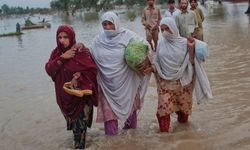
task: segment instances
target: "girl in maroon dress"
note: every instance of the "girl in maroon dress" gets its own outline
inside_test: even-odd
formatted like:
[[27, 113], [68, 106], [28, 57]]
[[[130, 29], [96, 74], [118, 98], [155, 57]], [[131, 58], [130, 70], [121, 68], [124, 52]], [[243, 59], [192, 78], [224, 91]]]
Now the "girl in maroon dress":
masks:
[[[72, 27], [68, 25], [63, 25], [58, 28], [56, 35], [57, 46], [52, 52], [49, 60], [46, 64], [45, 68], [47, 73], [51, 77], [54, 82], [55, 86], [56, 97], [57, 103], [67, 122], [67, 130], [73, 130], [75, 146], [75, 148], [85, 148], [85, 136], [87, 127], [91, 127], [92, 121], [93, 109], [93, 105], [97, 106], [97, 86], [96, 77], [97, 71], [96, 66], [89, 52], [89, 49], [83, 46], [81, 48], [77, 48], [74, 46], [76, 43], [75, 37], [75, 33]], [[70, 82], [74, 83], [74, 86], [82, 90], [90, 90], [94, 93], [91, 95], [80, 97], [75, 96], [67, 93], [63, 90], [63, 86], [65, 82]]]

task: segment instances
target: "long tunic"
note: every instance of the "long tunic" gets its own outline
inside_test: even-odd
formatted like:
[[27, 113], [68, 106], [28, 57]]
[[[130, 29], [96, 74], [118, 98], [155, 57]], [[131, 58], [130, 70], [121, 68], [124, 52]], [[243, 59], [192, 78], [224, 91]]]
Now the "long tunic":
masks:
[[157, 112], [157, 116], [163, 117], [164, 116], [171, 114], [171, 113], [181, 111], [186, 114], [191, 115], [192, 111], [192, 102], [193, 86], [193, 82], [184, 87], [183, 88], [179, 80], [171, 81], [165, 80], [159, 77], [160, 76], [156, 73], [155, 77], [157, 82], [158, 103]]
[[195, 28], [198, 27], [198, 23], [195, 12], [194, 12], [190, 10], [185, 11], [187, 12], [182, 12], [175, 18], [176, 24], [179, 30], [180, 36], [188, 38], [186, 37], [188, 37], [193, 33]]
[[68, 82], [72, 80], [73, 76], [74, 73], [79, 72], [81, 73], [81, 77], [77, 81], [81, 83], [79, 88], [83, 90], [87, 89], [91, 90], [95, 93], [91, 96], [92, 101], [96, 106], [97, 104], [97, 93], [96, 86], [97, 88], [96, 77], [97, 71], [96, 66], [91, 57], [88, 49], [86, 48], [76, 54], [74, 58], [67, 60], [61, 57], [62, 53], [63, 52], [58, 49], [54, 49], [52, 53], [49, 60], [46, 64], [45, 68], [47, 73], [51, 77], [54, 82], [57, 102], [61, 110], [64, 115], [72, 120], [78, 119], [77, 118], [83, 110], [85, 103], [82, 99], [82, 98], [74, 96], [68, 94], [63, 90], [63, 86], [65, 82]]
[[[98, 111], [103, 113], [103, 115], [108, 114], [105, 112], [111, 112], [115, 114], [116, 118], [124, 121], [130, 116], [133, 111], [133, 106], [135, 102], [136, 96], [139, 93], [139, 103], [142, 105], [150, 76], [139, 76], [136, 72], [129, 68], [124, 58], [124, 53], [126, 48], [131, 41], [143, 41], [143, 39], [131, 31], [123, 28], [119, 28], [119, 18], [115, 13], [111, 12], [106, 12], [102, 17], [101, 22], [108, 21], [112, 22], [115, 26], [115, 30], [113, 32], [117, 33], [111, 36], [104, 31], [99, 34], [94, 41], [91, 47], [91, 53], [96, 64], [98, 68], [98, 72], [97, 77], [98, 85], [102, 93], [99, 98], [100, 102], [100, 107], [106, 108], [108, 109], [102, 109], [105, 111]], [[146, 43], [146, 41], [143, 42]]]
[[175, 8], [174, 11], [170, 11], [169, 9], [166, 10], [164, 14], [164, 17], [171, 17], [176, 18], [176, 16], [178, 16], [181, 12], [179, 9]]
[[[154, 6], [155, 7], [148, 7], [144, 8], [142, 16], [142, 20], [141, 21], [143, 25], [144, 26], [145, 26], [147, 40], [158, 40], [159, 27], [160, 19], [161, 21], [161, 16], [160, 9]], [[150, 25], [151, 28], [147, 28], [147, 25]]]
[[160, 20], [161, 20], [161, 16], [160, 9], [154, 6], [153, 8], [149, 7], [144, 8], [142, 16], [142, 20], [141, 20], [143, 25], [146, 26], [147, 24], [151, 26], [151, 27], [158, 26], [159, 26]]
[[204, 20], [204, 16], [202, 10], [201, 9], [197, 7], [197, 8], [193, 10], [196, 14], [197, 19], [198, 23], [198, 30], [195, 34], [195, 37], [200, 40], [203, 41], [203, 28], [202, 24]]

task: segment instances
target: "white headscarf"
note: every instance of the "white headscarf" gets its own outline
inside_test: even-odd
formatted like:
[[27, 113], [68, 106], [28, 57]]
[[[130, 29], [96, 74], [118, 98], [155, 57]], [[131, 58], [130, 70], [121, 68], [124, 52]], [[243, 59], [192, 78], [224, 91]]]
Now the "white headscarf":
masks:
[[163, 37], [159, 43], [157, 49], [157, 61], [155, 64], [158, 73], [160, 77], [166, 80], [176, 80], [180, 79], [182, 85], [184, 86], [188, 84], [192, 81], [192, 77], [193, 73], [192, 65], [189, 60], [189, 56], [187, 52], [187, 39], [180, 37], [178, 29], [175, 23], [174, 19], [170, 18], [171, 17], [166, 17], [161, 20], [160, 25], [164, 24], [168, 26], [172, 33], [173, 34], [167, 33], [170, 36], [166, 37], [166, 31], [165, 30], [162, 34]]
[[139, 92], [140, 96], [141, 104], [143, 103], [143, 99], [146, 92], [150, 76], [140, 76], [135, 72], [129, 68], [125, 61], [124, 56], [124, 51], [128, 44], [132, 40], [143, 41], [142, 37], [138, 37], [134, 32], [119, 27], [119, 18], [114, 12], [108, 12], [103, 15], [101, 19], [101, 23], [104, 21], [108, 21], [112, 22], [115, 26], [115, 32], [118, 33], [114, 36], [108, 36], [105, 32], [101, 32], [96, 38], [90, 49], [92, 55], [98, 67], [98, 72], [97, 79], [99, 86], [104, 94], [105, 97], [112, 109], [119, 119], [124, 120], [128, 118], [131, 113], [135, 98], [136, 94]]
[[[187, 39], [180, 36], [178, 29], [175, 22], [173, 18], [166, 17], [161, 20], [160, 25], [167, 25], [173, 34], [163, 32], [162, 35], [163, 37], [159, 43], [157, 49], [157, 53], [156, 58], [154, 62], [155, 66], [156, 66], [157, 72], [162, 79], [169, 80], [180, 80], [182, 87], [190, 83], [191, 83], [193, 75], [193, 67], [189, 59], [189, 54], [187, 48]], [[209, 82], [206, 74], [203, 68], [199, 61], [195, 58], [195, 69], [196, 73], [195, 90], [196, 97], [198, 104], [208, 99], [212, 98], [212, 94]]]

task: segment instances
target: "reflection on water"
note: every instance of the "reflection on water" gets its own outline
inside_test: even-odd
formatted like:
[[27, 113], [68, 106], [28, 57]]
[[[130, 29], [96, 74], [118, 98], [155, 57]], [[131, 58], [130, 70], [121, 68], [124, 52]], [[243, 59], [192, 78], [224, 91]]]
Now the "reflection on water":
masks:
[[17, 36], [18, 43], [19, 47], [23, 48], [22, 41], [22, 36]]
[[[88, 133], [87, 142], [88, 149], [154, 149], [179, 150], [183, 149], [200, 150], [229, 150], [242, 149], [246, 150], [250, 149], [250, 103], [249, 99], [250, 95], [249, 91], [250, 87], [250, 46], [249, 42], [250, 36], [250, 25], [249, 16], [243, 14], [247, 8], [247, 3], [227, 3], [225, 2], [221, 5], [216, 5], [208, 9], [203, 8], [206, 16], [204, 26], [205, 40], [209, 43], [210, 53], [209, 60], [204, 65], [209, 77], [212, 87], [214, 96], [214, 100], [206, 105], [198, 106], [194, 104], [193, 112], [188, 125], [182, 125], [176, 122], [176, 116], [172, 116], [171, 129], [170, 133], [159, 133], [157, 120], [155, 116], [157, 104], [157, 98], [154, 79], [152, 78], [147, 94], [143, 108], [139, 114], [138, 119], [138, 129], [126, 131], [121, 130], [120, 135], [113, 137], [106, 137], [104, 134], [103, 125], [95, 123]], [[0, 128], [0, 144], [3, 149], [63, 149], [72, 148], [72, 133], [65, 131], [65, 122], [55, 101], [55, 97], [53, 83], [44, 70], [44, 64], [48, 59], [52, 49], [56, 47], [55, 35], [57, 27], [63, 23], [72, 24], [76, 32], [77, 41], [85, 42], [86, 47], [90, 45], [93, 39], [98, 33], [100, 29], [100, 25], [97, 20], [86, 21], [83, 16], [76, 16], [67, 18], [55, 16], [42, 16], [51, 21], [52, 25], [51, 29], [43, 29], [24, 31], [24, 34], [18, 37], [10, 37], [0, 38], [0, 66], [1, 70], [0, 77], [1, 81], [0, 88]], [[121, 14], [121, 25], [130, 29], [144, 37], [144, 30], [138, 16], [134, 22], [127, 21], [125, 14]], [[8, 26], [8, 30], [14, 30], [17, 21], [21, 22], [23, 18], [9, 18], [1, 21], [1, 32], [5, 30], [3, 26]], [[34, 19], [39, 19], [36, 15]]]
[[62, 20], [63, 23], [68, 24], [72, 24], [72, 21], [73, 23], [72, 17], [65, 15], [66, 16], [61, 16]]

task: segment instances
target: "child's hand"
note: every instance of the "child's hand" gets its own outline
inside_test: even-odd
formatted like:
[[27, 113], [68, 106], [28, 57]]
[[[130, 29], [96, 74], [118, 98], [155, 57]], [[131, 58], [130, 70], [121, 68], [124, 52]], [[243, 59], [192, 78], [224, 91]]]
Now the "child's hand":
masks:
[[153, 26], [151, 30], [153, 31], [158, 29], [159, 27], [160, 26], [156, 25], [154, 26]]
[[151, 25], [149, 24], [147, 24], [145, 25], [146, 29], [152, 30], [151, 29]]

